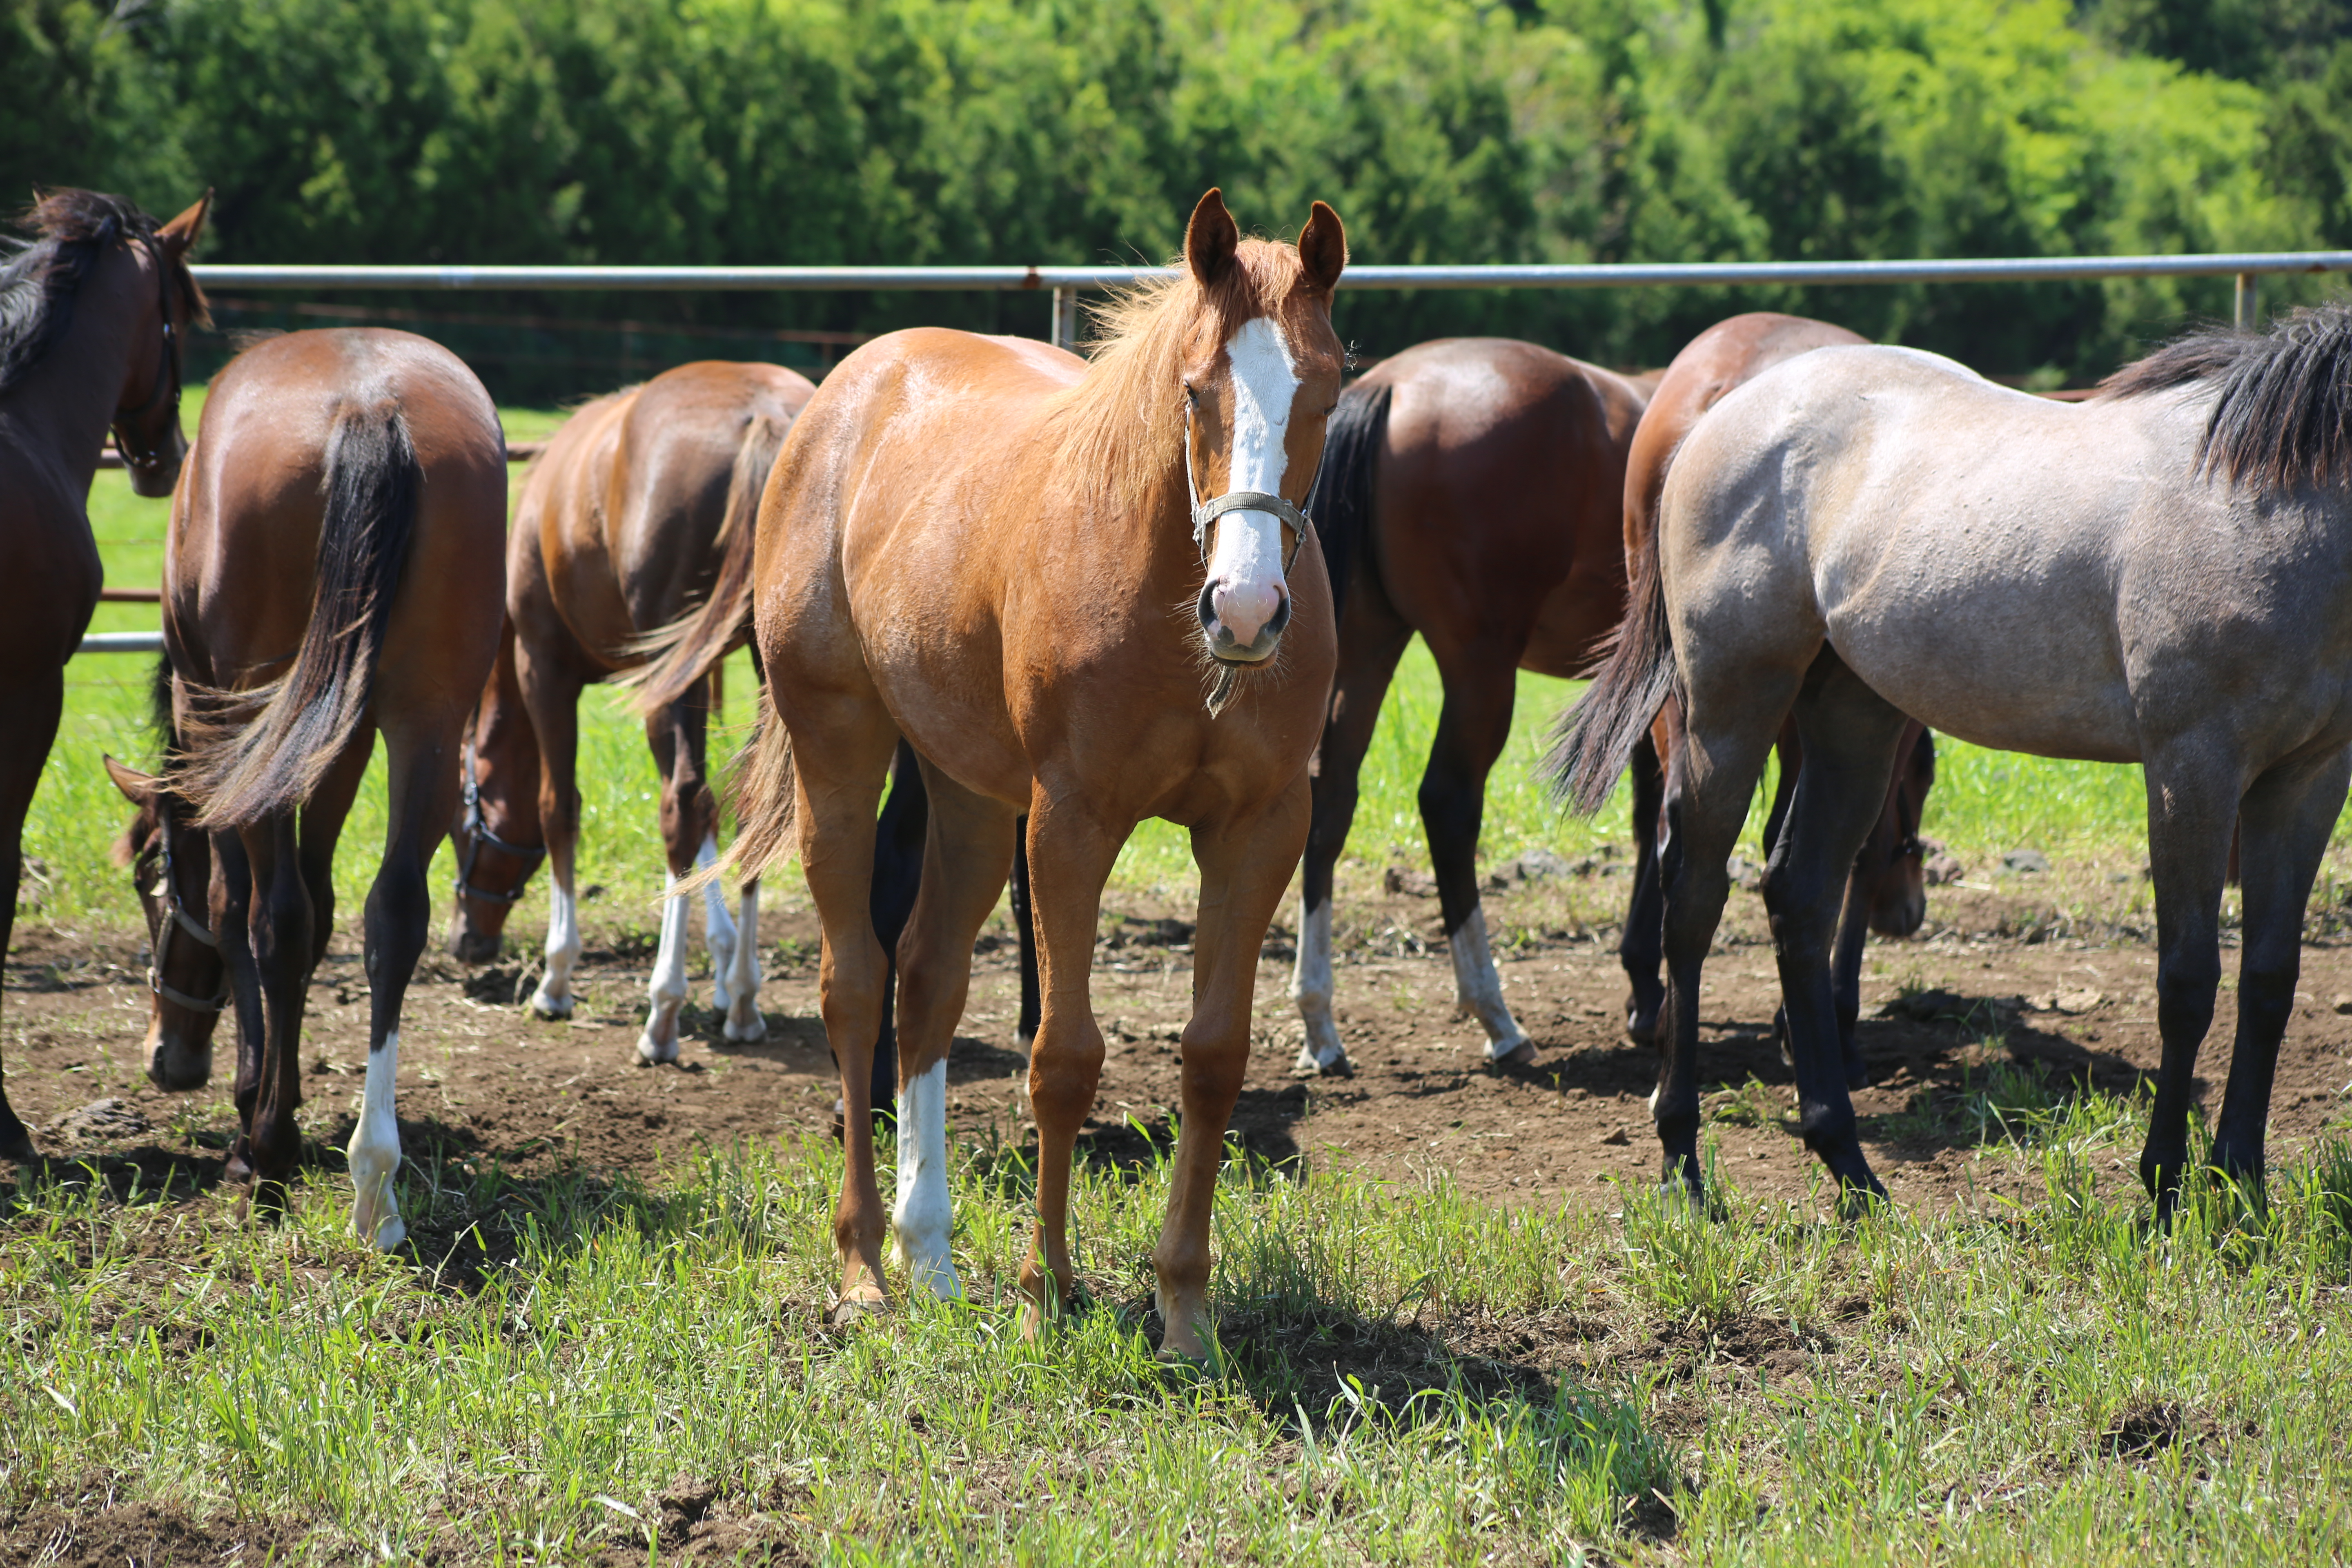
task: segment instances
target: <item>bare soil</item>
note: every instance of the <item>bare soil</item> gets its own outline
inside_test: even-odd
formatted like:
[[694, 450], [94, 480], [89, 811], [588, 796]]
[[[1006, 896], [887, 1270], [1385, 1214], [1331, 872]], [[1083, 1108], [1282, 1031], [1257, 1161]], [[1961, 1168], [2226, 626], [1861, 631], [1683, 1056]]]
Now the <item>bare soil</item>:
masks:
[[[1602, 1197], [1610, 1179], [1653, 1180], [1658, 1158], [1646, 1109], [1654, 1058], [1625, 1041], [1614, 933], [1553, 922], [1533, 887], [1489, 892], [1508, 1000], [1540, 1049], [1530, 1068], [1487, 1069], [1478, 1026], [1458, 1016], [1434, 903], [1404, 877], [1396, 890], [1345, 900], [1337, 1015], [1357, 1068], [1351, 1078], [1302, 1080], [1291, 1071], [1299, 1035], [1287, 998], [1289, 944], [1277, 930], [1260, 973], [1255, 1050], [1232, 1131], [1257, 1157], [1417, 1184], [1442, 1170], [1469, 1192], [1507, 1204]], [[425, 961], [404, 1017], [399, 1120], [411, 1160], [498, 1161], [520, 1171], [565, 1162], [645, 1174], [698, 1144], [798, 1140], [828, 1126], [837, 1089], [817, 1016], [814, 921], [806, 906], [783, 901], [766, 917], [768, 1041], [728, 1046], [712, 1013], [694, 1009], [680, 1066], [643, 1069], [633, 1055], [650, 959], [639, 938], [615, 930], [585, 954], [580, 1016], [565, 1025], [533, 1020], [513, 1005], [531, 977], [516, 960], [470, 973], [437, 954]], [[2060, 1100], [2085, 1087], [2126, 1092], [2158, 1068], [2153, 950], [2143, 940], [2056, 937], [2013, 895], [1937, 889], [1927, 939], [1874, 946], [1864, 984], [1862, 1042], [1874, 1083], [1855, 1097], [1869, 1155], [1898, 1202], [1932, 1207], [2035, 1193], [2020, 1162], [1984, 1155], [2002, 1136], [1970, 1094], [2011, 1063]], [[210, 1089], [166, 1095], [143, 1079], [143, 933], [61, 929], [22, 920], [6, 972], [5, 1066], [10, 1097], [47, 1155], [205, 1186], [217, 1179], [233, 1125], [226, 1039]], [[1792, 1134], [1789, 1074], [1769, 1035], [1778, 986], [1752, 896], [1738, 895], [1705, 991], [1702, 1079], [1721, 1168], [1744, 1192], [1819, 1203], [1817, 1168]], [[1093, 994], [1109, 1051], [1085, 1150], [1096, 1161], [1134, 1161], [1169, 1133], [1190, 984], [1189, 913], [1172, 906], [1106, 914]], [[2352, 1111], [2352, 948], [2310, 943], [2273, 1100], [2271, 1157], [2284, 1159]], [[1026, 1131], [1012, 942], [994, 929], [981, 940], [970, 1004], [950, 1067], [950, 1122], [956, 1137], [1018, 1142]], [[367, 1001], [355, 935], [341, 934], [310, 996], [303, 1120], [321, 1168], [340, 1171], [365, 1063]], [[2196, 1080], [2200, 1103], [2216, 1109], [2228, 1069], [2233, 995], [2226, 992]], [[2131, 1182], [2134, 1149], [2118, 1149], [2106, 1180]]]

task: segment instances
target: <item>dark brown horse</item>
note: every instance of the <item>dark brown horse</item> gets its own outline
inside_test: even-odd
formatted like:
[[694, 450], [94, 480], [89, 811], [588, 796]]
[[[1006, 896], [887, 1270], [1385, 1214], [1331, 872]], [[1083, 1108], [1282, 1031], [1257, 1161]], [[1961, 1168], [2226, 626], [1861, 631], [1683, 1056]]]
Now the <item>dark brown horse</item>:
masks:
[[[845, 1311], [884, 1304], [883, 1235], [891, 1226], [917, 1291], [957, 1296], [946, 1160], [945, 1056], [966, 998], [973, 939], [1003, 889], [1024, 811], [1045, 1002], [1028, 1079], [1039, 1135], [1036, 1237], [1022, 1275], [1029, 1330], [1064, 1309], [1076, 1284], [1066, 1227], [1075, 1142], [1096, 1092], [1105, 1049], [1087, 994], [1101, 889], [1138, 821], [1159, 816], [1188, 826], [1202, 875], [1192, 1018], [1182, 1040], [1181, 1126], [1155, 1265], [1168, 1352], [1207, 1357], [1211, 1209], [1227, 1122], [1247, 1063], [1252, 996], [1262, 939], [1307, 836], [1309, 761], [1327, 700], [1335, 647], [1328, 582], [1300, 510], [1339, 390], [1342, 354], [1328, 314], [1346, 251], [1338, 216], [1318, 203], [1296, 247], [1244, 239], [1213, 190], [1191, 215], [1181, 271], [1111, 310], [1108, 339], [1092, 363], [1035, 342], [940, 331], [900, 331], [866, 345], [835, 369], [795, 427], [765, 492], [749, 584], [769, 700], [729, 857], [755, 872], [798, 850], [824, 927], [823, 1009], [846, 1103], [846, 1173], [835, 1220]], [[869, 915], [877, 805], [901, 736], [919, 756], [930, 804], [921, 887], [900, 944], [898, 1188], [895, 1215], [881, 1205], [866, 1100], [887, 973]], [[703, 627], [682, 627], [670, 670], [688, 679], [734, 631], [722, 584]]]
[[1430, 647], [1444, 684], [1443, 709], [1419, 795], [1454, 963], [1458, 1005], [1484, 1025], [1490, 1061], [1526, 1061], [1535, 1047], [1510, 1013], [1489, 952], [1475, 865], [1487, 775], [1508, 737], [1519, 668], [1566, 678], [1582, 673], [1624, 612], [1622, 510], [1627, 448], [1643, 405], [1643, 390], [1627, 379], [1528, 342], [1478, 339], [1426, 342], [1384, 362], [1347, 390], [1331, 419], [1323, 467], [1311, 503], [1339, 603], [1339, 664], [1317, 765], [1293, 991], [1307, 1033], [1298, 1064], [1303, 1070], [1342, 1071], [1348, 1059], [1332, 1018], [1332, 867], [1343, 849], [1356, 805], [1358, 774], [1397, 661], [1415, 631]]
[[[1624, 485], [1624, 559], [1634, 562], [1652, 548], [1658, 500], [1672, 458], [1699, 416], [1734, 388], [1790, 357], [1822, 347], [1859, 344], [1867, 340], [1828, 322], [1759, 311], [1728, 319], [1692, 340], [1663, 376], [1634, 435]], [[1905, 732], [1893, 781], [1850, 876], [1832, 961], [1836, 1012], [1848, 1081], [1856, 1088], [1867, 1081], [1856, 1037], [1861, 962], [1867, 931], [1905, 938], [1916, 931], [1925, 915], [1924, 851], [1917, 832], [1936, 770], [1933, 734], [1914, 721]], [[1660, 981], [1662, 916], [1657, 852], [1662, 803], [1681, 764], [1682, 713], [1670, 698], [1632, 757], [1633, 819], [1637, 861], [1635, 887], [1620, 948], [1630, 985], [1627, 1034], [1641, 1044], [1653, 1044], [1664, 989]], [[1801, 764], [1801, 745], [1792, 718], [1780, 731], [1778, 784], [1764, 834], [1767, 846], [1778, 843]]]
[[[541, 1016], [568, 1017], [574, 1005], [570, 980], [582, 949], [576, 899], [578, 703], [584, 687], [640, 666], [645, 635], [677, 621], [709, 595], [731, 539], [748, 540], [759, 498], [786, 431], [815, 389], [803, 376], [772, 364], [708, 362], [685, 365], [583, 406], [556, 433], [527, 474], [508, 549], [506, 631], [469, 739], [462, 810], [451, 834], [458, 867], [451, 949], [472, 963], [496, 955], [505, 918], [541, 855], [552, 864], [544, 973], [531, 1000]], [[677, 1059], [680, 1011], [687, 997], [688, 898], [674, 884], [716, 855], [717, 814], [705, 760], [712, 675], [705, 670], [646, 720], [647, 739], [661, 779], [660, 819], [671, 880], [637, 1055], [648, 1064]], [[745, 885], [739, 923], [714, 881], [704, 887], [716, 1007], [729, 1040], [759, 1040], [766, 1030], [757, 1005], [757, 882]]]
[[[137, 494], [170, 494], [186, 448], [179, 420], [182, 334], [204, 317], [204, 301], [184, 263], [203, 227], [208, 196], [162, 226], [125, 200], [84, 191], [59, 189], [42, 196], [27, 217], [37, 238], [0, 263], [0, 954], [11, 937], [21, 871], [23, 826], [62, 715], [65, 669], [87, 627], [101, 585], [101, 565], [85, 510], [103, 437], [110, 426]], [[33, 1143], [0, 1085], [0, 1158], [32, 1159]]]
[[306, 989], [332, 928], [334, 846], [381, 730], [390, 763], [387, 843], [364, 912], [371, 1052], [349, 1156], [359, 1237], [387, 1248], [404, 1236], [391, 1182], [401, 1158], [394, 1092], [404, 991], [430, 934], [429, 859], [457, 805], [463, 729], [496, 655], [501, 615], [506, 450], [496, 411], [478, 381], [446, 349], [402, 331], [343, 330], [299, 332], [266, 342], [236, 360], [213, 381], [189, 469], [175, 495], [163, 578], [163, 637], [171, 669], [171, 728], [160, 778], [108, 764], [142, 818], [133, 826], [155, 954], [157, 1017], [184, 1042], [172, 1076], [200, 1080], [222, 986], [237, 1013], [239, 1056], [235, 1095], [242, 1127], [228, 1169], [275, 1200], [299, 1159], [299, 1047]]

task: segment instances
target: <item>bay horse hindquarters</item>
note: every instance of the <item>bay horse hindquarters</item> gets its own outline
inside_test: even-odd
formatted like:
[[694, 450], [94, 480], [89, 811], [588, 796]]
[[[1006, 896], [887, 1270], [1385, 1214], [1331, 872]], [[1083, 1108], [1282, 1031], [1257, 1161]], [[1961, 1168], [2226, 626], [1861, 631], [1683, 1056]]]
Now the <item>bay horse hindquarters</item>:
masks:
[[[300, 1039], [306, 990], [331, 930], [333, 848], [380, 730], [388, 753], [389, 812], [383, 861], [365, 904], [365, 962], [370, 991], [370, 1056], [349, 1152], [358, 1235], [386, 1248], [404, 1236], [391, 1185], [401, 1157], [394, 1093], [404, 992], [429, 935], [428, 862], [456, 805], [462, 728], [491, 666], [500, 622], [506, 474], [503, 435], [487, 392], [457, 358], [430, 342], [391, 330], [340, 330], [290, 333], [247, 351], [215, 378], [167, 540], [163, 604], [175, 745], [159, 779], [116, 769], [117, 782], [159, 820], [166, 847], [210, 841], [211, 876], [184, 851], [165, 860], [165, 889], [183, 907], [208, 908], [216, 952], [184, 945], [184, 992], [205, 996], [203, 964], [226, 965], [238, 1029], [240, 1135], [229, 1168], [274, 1198], [292, 1173], [299, 1152]], [[162, 900], [150, 902], [151, 935], [160, 958], [164, 943]]]
[[[557, 431], [526, 475], [508, 549], [507, 632], [467, 744], [465, 809], [450, 833], [458, 865], [451, 944], [475, 963], [495, 955], [505, 920], [541, 854], [551, 862], [550, 915], [543, 971], [530, 1004], [542, 1017], [569, 1017], [574, 1005], [572, 977], [583, 948], [578, 914], [578, 705], [587, 686], [608, 679], [667, 682], [677, 693], [646, 714], [646, 737], [661, 782], [659, 816], [670, 879], [637, 1057], [646, 1064], [677, 1060], [686, 997], [688, 900], [681, 880], [716, 860], [718, 814], [706, 753], [717, 658], [747, 634], [757, 503], [787, 431], [814, 389], [807, 379], [780, 365], [699, 361], [585, 405]], [[718, 883], [705, 884], [705, 932], [713, 967], [713, 1001], [727, 1039], [746, 1043], [765, 1037], [758, 1003], [757, 879], [743, 887], [740, 919], [731, 918]], [[673, 670], [647, 645], [708, 601], [742, 626], [700, 667]]]
[[2220, 978], [2219, 913], [2233, 824], [2243, 823], [2244, 931], [2234, 1058], [2211, 1151], [2218, 1168], [2259, 1184], [2271, 1075], [2294, 994], [2305, 903], [2352, 773], [2352, 310], [2334, 307], [2289, 317], [2265, 334], [2217, 331], [2186, 339], [2112, 376], [2096, 400], [2067, 406], [2006, 391], [1937, 356], [1895, 349], [1827, 349], [1792, 361], [1728, 396], [1695, 428], [1666, 480], [1655, 572], [1636, 590], [1638, 625], [1575, 719], [1564, 782], [1580, 805], [1597, 804], [1670, 680], [1685, 694], [1692, 760], [1665, 804], [1666, 1070], [1654, 1105], [1669, 1176], [1696, 1185], [1696, 1008], [1699, 971], [1724, 900], [1724, 863], [1780, 717], [1793, 710], [1806, 748], [1795, 799], [1767, 879], [1805, 1138], [1850, 1194], [1883, 1192], [1862, 1154], [1836, 1057], [1825, 956], [1839, 879], [1885, 785], [1904, 714], [1991, 749], [2142, 765], [2147, 776], [2163, 1061], [2141, 1174], [2168, 1216], [2187, 1160], [2187, 1109]]
[[1343, 358], [1328, 311], [1346, 253], [1339, 218], [1318, 202], [1296, 247], [1243, 239], [1215, 191], [1192, 212], [1180, 275], [1111, 309], [1108, 337], [1091, 363], [1036, 342], [920, 329], [876, 340], [841, 363], [811, 402], [777, 466], [762, 505], [753, 605], [771, 708], [750, 772], [732, 856], [755, 871], [798, 848], [824, 929], [823, 1010], [845, 1103], [846, 1173], [835, 1219], [845, 1311], [887, 1302], [867, 1083], [886, 974], [868, 910], [877, 802], [901, 733], [919, 757], [931, 807], [920, 891], [900, 942], [898, 1196], [889, 1225], [919, 1292], [956, 1295], [946, 1169], [945, 1058], [968, 988], [973, 938], [1003, 889], [1024, 810], [1044, 996], [1028, 1085], [1039, 1132], [1036, 1233], [1022, 1275], [1029, 1329], [1064, 1310], [1076, 1283], [1066, 1229], [1073, 1156], [1105, 1054], [1087, 994], [1101, 891], [1119, 848], [1140, 819], [1157, 815], [1190, 826], [1202, 877], [1192, 1017], [1182, 1038], [1181, 1119], [1166, 1221], [1154, 1258], [1168, 1352], [1208, 1357], [1209, 1218], [1226, 1125], [1245, 1067], [1261, 941], [1304, 844], [1309, 808], [1307, 773], [1335, 659], [1328, 587], [1297, 504], [1315, 468]]
[[[64, 711], [65, 673], [98, 603], [103, 570], [86, 510], [103, 437], [111, 426], [136, 494], [170, 494], [186, 448], [180, 424], [181, 334], [204, 318], [204, 301], [185, 262], [202, 230], [209, 197], [162, 225], [122, 198], [70, 189], [47, 191], [26, 217], [37, 237], [0, 261], [0, 957], [12, 936], [23, 862], [22, 830]], [[32, 1160], [37, 1151], [0, 1083], [0, 1159]]]

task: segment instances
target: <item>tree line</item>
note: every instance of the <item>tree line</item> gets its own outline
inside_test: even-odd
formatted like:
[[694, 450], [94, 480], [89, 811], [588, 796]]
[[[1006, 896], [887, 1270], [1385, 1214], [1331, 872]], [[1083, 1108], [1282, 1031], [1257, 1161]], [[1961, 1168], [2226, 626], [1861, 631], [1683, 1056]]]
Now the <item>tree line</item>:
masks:
[[[36, 184], [89, 184], [172, 211], [207, 184], [219, 191], [208, 258], [298, 262], [948, 264], [1160, 260], [1202, 188], [1218, 183], [1244, 223], [1287, 235], [1318, 195], [1339, 208], [1359, 262], [1730, 260], [2296, 248], [2352, 244], [2352, 0], [0, 0], [0, 201], [20, 202]], [[2227, 313], [2229, 280], [2138, 279], [2068, 285], [1348, 294], [1339, 330], [1368, 357], [1444, 333], [1508, 332], [1616, 365], [1661, 364], [1697, 329], [1735, 309], [1796, 309], [2042, 384], [2091, 378], [2200, 315]], [[567, 314], [867, 332], [921, 321], [1043, 334], [1043, 303], [1017, 296], [566, 296]], [[547, 300], [467, 298], [468, 310], [547, 310]], [[2316, 297], [2320, 281], [2272, 286], [2265, 303]], [[504, 396], [573, 389], [492, 380]]]

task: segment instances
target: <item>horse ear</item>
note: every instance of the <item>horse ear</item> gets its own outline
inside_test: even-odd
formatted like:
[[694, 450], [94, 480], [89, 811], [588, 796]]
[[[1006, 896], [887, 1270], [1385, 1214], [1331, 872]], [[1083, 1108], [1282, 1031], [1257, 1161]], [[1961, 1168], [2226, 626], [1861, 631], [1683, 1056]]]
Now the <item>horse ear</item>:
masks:
[[158, 778], [136, 770], [102, 752], [102, 762], [110, 778], [131, 804], [142, 808], [153, 806], [162, 781]]
[[205, 224], [214, 191], [208, 187], [199, 200], [161, 227], [157, 232], [174, 258], [182, 258], [193, 250], [199, 239]]
[[1213, 186], [1199, 201], [1188, 223], [1185, 242], [1186, 262], [1194, 279], [1203, 287], [1213, 286], [1220, 280], [1234, 258], [1239, 237], [1237, 227], [1223, 202], [1220, 189]]
[[1318, 287], [1327, 291], [1334, 288], [1349, 259], [1344, 226], [1333, 208], [1319, 200], [1312, 204], [1309, 220], [1298, 237], [1297, 247], [1307, 276]]

